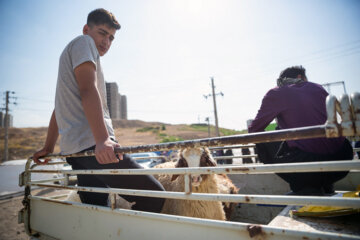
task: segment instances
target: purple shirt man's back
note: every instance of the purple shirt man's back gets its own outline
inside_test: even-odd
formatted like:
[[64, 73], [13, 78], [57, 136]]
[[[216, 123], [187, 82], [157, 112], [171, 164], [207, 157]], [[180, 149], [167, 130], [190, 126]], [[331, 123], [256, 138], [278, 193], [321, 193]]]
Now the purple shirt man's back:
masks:
[[[294, 84], [274, 88], [268, 91], [262, 100], [262, 104], [256, 117], [249, 128], [249, 132], [258, 132], [263, 131], [268, 124], [276, 117], [278, 121], [279, 128], [284, 129], [325, 124], [327, 118], [326, 113], [326, 98], [328, 94], [323, 88], [322, 86], [311, 82], [304, 82], [300, 83]], [[341, 148], [344, 141], [344, 137], [328, 139], [326, 138], [320, 138], [312, 139], [287, 141], [289, 147], [296, 147], [306, 152], [322, 154], [331, 154], [336, 152]]]

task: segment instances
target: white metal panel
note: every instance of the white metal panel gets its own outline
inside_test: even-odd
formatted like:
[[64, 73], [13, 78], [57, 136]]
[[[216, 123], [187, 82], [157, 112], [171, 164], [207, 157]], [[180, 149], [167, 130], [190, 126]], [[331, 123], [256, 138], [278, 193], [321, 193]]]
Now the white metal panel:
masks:
[[120, 209], [112, 210], [109, 208], [83, 204], [57, 201], [58, 200], [43, 199], [36, 197], [31, 197], [31, 226], [33, 230], [38, 231], [49, 236], [56, 236], [56, 239], [70, 240], [85, 239], [152, 239], [156, 240], [167, 239], [175, 240], [196, 239], [216, 240], [221, 239], [231, 240], [252, 239], [319, 239], [360, 239], [356, 236], [325, 233], [316, 233], [297, 231], [265, 226], [213, 220], [208, 220], [193, 218], [167, 215]]

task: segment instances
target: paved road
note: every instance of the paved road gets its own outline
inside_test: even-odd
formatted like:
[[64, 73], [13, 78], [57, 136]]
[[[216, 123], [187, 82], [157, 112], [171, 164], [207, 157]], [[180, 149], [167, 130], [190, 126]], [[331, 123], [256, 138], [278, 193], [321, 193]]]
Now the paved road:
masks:
[[[20, 187], [18, 186], [19, 180], [19, 175], [25, 170], [25, 166], [26, 160], [12, 160], [14, 161], [9, 161], [1, 164], [0, 167], [0, 196], [15, 192], [23, 191], [25, 187]], [[53, 175], [45, 174], [33, 174], [33, 178], [31, 178], [36, 180], [41, 179], [45, 179], [51, 177], [53, 177]], [[38, 168], [36, 169], [53, 169], [56, 167], [52, 166], [42, 166]]]

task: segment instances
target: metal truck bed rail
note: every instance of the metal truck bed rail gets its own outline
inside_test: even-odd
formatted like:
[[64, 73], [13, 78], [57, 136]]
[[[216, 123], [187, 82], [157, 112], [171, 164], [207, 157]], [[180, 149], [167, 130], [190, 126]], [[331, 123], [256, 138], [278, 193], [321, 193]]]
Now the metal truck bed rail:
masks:
[[[111, 208], [66, 201], [52, 198], [31, 196], [31, 186], [51, 188], [108, 193], [113, 196], [117, 194], [196, 200], [234, 202], [254, 204], [270, 204], [339, 206], [355, 208], [360, 208], [360, 199], [356, 198], [293, 196], [276, 195], [226, 194], [216, 194], [192, 193], [190, 188], [191, 174], [260, 174], [272, 172], [291, 172], [360, 170], [360, 161], [345, 161], [258, 165], [231, 166], [206, 168], [158, 169], [124, 169], [102, 170], [35, 170], [31, 157], [27, 162], [25, 171], [20, 177], [20, 185], [25, 185], [24, 207], [19, 216], [20, 222], [24, 222], [27, 233], [32, 236], [41, 239], [182, 239], [186, 237], [192, 239], [328, 239], [360, 239], [360, 235], [353, 235], [329, 232], [308, 232], [255, 224], [221, 221], [143, 212], [134, 210], [116, 209], [114, 203]], [[346, 96], [342, 97], [339, 103], [334, 96], [328, 96], [327, 105], [328, 122], [324, 125], [260, 133], [247, 134], [222, 137], [201, 139], [169, 143], [117, 148], [116, 153], [126, 153], [154, 151], [194, 147], [218, 147], [226, 145], [241, 144], [319, 137], [360, 136], [360, 93], [355, 93], [350, 99]], [[185, 192], [167, 192], [125, 189], [85, 187], [69, 186], [69, 175], [80, 174], [160, 174], [158, 173], [179, 174], [185, 174]], [[39, 181], [31, 181], [31, 175], [38, 173], [61, 173], [65, 175], [65, 181], [61, 184], [55, 184], [47, 183], [46, 179]], [[79, 154], [65, 155], [52, 154], [45, 158], [54, 158], [80, 156]], [[94, 151], [89, 151], [82, 154], [84, 156], [94, 155]], [[341, 116], [341, 122], [337, 123], [337, 113]], [[50, 178], [48, 182], [54, 182]]]

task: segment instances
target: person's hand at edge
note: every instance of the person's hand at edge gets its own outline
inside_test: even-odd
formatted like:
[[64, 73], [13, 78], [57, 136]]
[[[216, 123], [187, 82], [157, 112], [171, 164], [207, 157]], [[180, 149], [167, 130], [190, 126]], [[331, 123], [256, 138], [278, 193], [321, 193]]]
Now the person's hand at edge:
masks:
[[123, 155], [121, 154], [117, 154], [118, 158], [116, 156], [114, 149], [120, 147], [120, 144], [117, 143], [113, 141], [109, 138], [108, 138], [104, 141], [102, 141], [96, 144], [95, 151], [95, 157], [99, 164], [105, 164], [116, 163], [123, 159]]
[[33, 159], [36, 164], [43, 165], [47, 164], [50, 160], [51, 159], [44, 159], [40, 160], [39, 158], [43, 157], [53, 152], [48, 150], [44, 148], [34, 153], [32, 159], [33, 157]]

